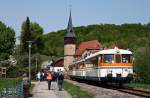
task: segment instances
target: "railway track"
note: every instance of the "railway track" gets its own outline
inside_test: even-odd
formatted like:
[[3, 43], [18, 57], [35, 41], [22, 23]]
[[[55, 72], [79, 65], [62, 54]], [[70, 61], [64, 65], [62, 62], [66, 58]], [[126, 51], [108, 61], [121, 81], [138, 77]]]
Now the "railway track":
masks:
[[125, 88], [121, 89], [117, 89], [118, 91], [127, 93], [139, 96], [147, 98], [150, 98], [150, 90], [137, 89], [129, 88]]
[[129, 94], [138, 96], [146, 98], [150, 98], [150, 90], [143, 89], [131, 88], [126, 87], [120, 88], [118, 86], [110, 85], [112, 84], [104, 85], [99, 83], [86, 81], [82, 82], [84, 81], [75, 81], [81, 83], [85, 83], [89, 85], [93, 85], [99, 87], [110, 89], [125, 93], [128, 93]]

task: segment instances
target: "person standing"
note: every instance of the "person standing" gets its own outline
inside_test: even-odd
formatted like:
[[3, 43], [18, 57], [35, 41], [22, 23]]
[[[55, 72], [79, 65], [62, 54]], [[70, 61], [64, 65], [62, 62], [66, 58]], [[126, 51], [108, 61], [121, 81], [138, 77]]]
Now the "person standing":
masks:
[[48, 89], [49, 91], [51, 87], [52, 75], [50, 71], [48, 71], [47, 76], [48, 85]]
[[37, 76], [37, 79], [40, 83], [40, 78], [41, 74], [39, 71], [36, 76]]
[[61, 71], [58, 75], [58, 79], [57, 77], [58, 82], [57, 80], [59, 91], [63, 90], [62, 89], [63, 81], [64, 80], [64, 76], [62, 72]]

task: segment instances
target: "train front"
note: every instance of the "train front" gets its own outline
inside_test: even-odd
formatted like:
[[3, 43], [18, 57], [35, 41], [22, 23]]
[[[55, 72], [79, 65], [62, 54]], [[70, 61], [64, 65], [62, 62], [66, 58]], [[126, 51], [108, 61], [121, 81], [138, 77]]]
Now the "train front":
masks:
[[103, 82], [110, 82], [121, 83], [130, 82], [133, 78], [133, 56], [131, 51], [127, 50], [120, 49], [116, 48], [112, 49], [110, 49], [102, 50], [100, 54], [98, 66], [100, 67], [99, 73], [100, 79]]

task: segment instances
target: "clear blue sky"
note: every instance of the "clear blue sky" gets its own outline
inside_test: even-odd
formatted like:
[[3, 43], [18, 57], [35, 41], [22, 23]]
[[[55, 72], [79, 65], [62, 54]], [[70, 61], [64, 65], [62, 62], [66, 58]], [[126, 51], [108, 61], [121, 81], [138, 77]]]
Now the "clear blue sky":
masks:
[[71, 1], [72, 7], [72, 11], [73, 25], [76, 26], [87, 25], [91, 24], [108, 23], [118, 24], [129, 23], [139, 23], [139, 22], [144, 24], [150, 22], [150, 0], [1, 0], [0, 3], [0, 21], [2, 21], [7, 25], [12, 27], [16, 32], [16, 36], [19, 36], [20, 34], [21, 25], [24, 20], [26, 20], [26, 16], [29, 16], [31, 21], [39, 23], [43, 28], [45, 33], [47, 33], [51, 31], [56, 31], [61, 29], [65, 29], [67, 25], [69, 14], [69, 4]]

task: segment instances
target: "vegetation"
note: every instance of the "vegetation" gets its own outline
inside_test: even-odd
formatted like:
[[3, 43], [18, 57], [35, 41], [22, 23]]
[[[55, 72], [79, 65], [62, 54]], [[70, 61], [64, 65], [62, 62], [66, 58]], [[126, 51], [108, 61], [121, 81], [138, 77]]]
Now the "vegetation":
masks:
[[[15, 51], [14, 56], [17, 60], [17, 66], [13, 67], [12, 67], [7, 71], [7, 75], [10, 77], [15, 77], [23, 75], [24, 73], [28, 74], [28, 65], [29, 65], [28, 63], [29, 57], [28, 53], [29, 49], [28, 50], [28, 45], [27, 41], [33, 41], [31, 49], [31, 74], [32, 78], [35, 78], [35, 75], [40, 68], [41, 62], [41, 54], [40, 54], [44, 47], [43, 44], [44, 46], [43, 37], [42, 39], [43, 35], [43, 28], [37, 23], [30, 22], [30, 20], [28, 16], [26, 20], [26, 22], [25, 20], [22, 24], [21, 32], [21, 36], [20, 41], [21, 39], [20, 45], [16, 46], [16, 47]], [[14, 73], [17, 71], [19, 73]], [[37, 58], [37, 62], [36, 60]], [[37, 63], [37, 67], [36, 65]]]
[[21, 35], [21, 41], [20, 45], [21, 43], [21, 48], [22, 52], [28, 52], [28, 45], [27, 41], [31, 41], [32, 40], [31, 37], [31, 33], [30, 24], [30, 20], [28, 16], [26, 20], [22, 25], [22, 26], [21, 30], [22, 28]]
[[[143, 25], [139, 23], [140, 24], [121, 24], [123, 25], [107, 24], [94, 25], [75, 27], [74, 29], [77, 39], [77, 45], [82, 41], [93, 40], [97, 39], [98, 41], [102, 43], [104, 47], [109, 47], [113, 45], [116, 45], [120, 47], [120, 48], [124, 48], [126, 49], [128, 48], [135, 52], [139, 48], [145, 46], [145, 44], [150, 42], [150, 26], [149, 24]], [[63, 48], [64, 42], [63, 44], [64, 38], [65, 33], [66, 35], [66, 30], [62, 30], [55, 32], [51, 32], [47, 34], [44, 35], [44, 41], [45, 47], [43, 50], [43, 54], [48, 55], [54, 55], [58, 57], [63, 56]]]
[[140, 83], [129, 83], [124, 85], [127, 87], [137, 88], [150, 89], [150, 84]]
[[149, 50], [149, 51], [145, 51], [148, 50], [147, 48], [146, 50], [144, 49], [143, 48], [142, 52], [140, 52], [135, 55], [136, 56], [135, 69], [134, 67], [136, 74], [135, 82], [146, 83], [150, 83], [150, 51], [150, 47], [146, 47], [149, 48]]
[[32, 53], [37, 53], [39, 52], [44, 48], [42, 38], [43, 33], [43, 29], [39, 24], [31, 22], [30, 21], [29, 17], [27, 17], [26, 21], [22, 23], [21, 34], [21, 44], [20, 42], [21, 46], [21, 53], [25, 53], [26, 51], [28, 54], [28, 45], [27, 41], [33, 41], [32, 46]]
[[[146, 83], [150, 82], [150, 75], [149, 77], [150, 71], [150, 63], [148, 54], [150, 54], [150, 52], [148, 53], [145, 53], [146, 50], [141, 50], [146, 47], [144, 46], [149, 44], [150, 42], [150, 24], [143, 24], [145, 25], [138, 23], [140, 24], [124, 24], [120, 25], [110, 24], [91, 25], [85, 26], [75, 27], [74, 30], [77, 40], [77, 44], [78, 46], [80, 42], [90, 40], [95, 40], [95, 39], [102, 43], [103, 46], [106, 47], [111, 47], [115, 45], [119, 47], [120, 48], [126, 49], [130, 49], [134, 54], [135, 60], [135, 71], [137, 75], [135, 79], [136, 82], [141, 82]], [[45, 47], [43, 51], [43, 54], [48, 55], [52, 55], [58, 58], [61, 58], [59, 57], [63, 56], [63, 43], [64, 39], [63, 39], [66, 32], [66, 30], [62, 30], [55, 32], [51, 32], [43, 36], [44, 40]], [[149, 50], [150, 51], [150, 45], [147, 50]]]
[[0, 91], [1, 89], [1, 88], [6, 87], [4, 88], [10, 87], [8, 88], [12, 87], [16, 87], [16, 85], [21, 81], [19, 80], [23, 80], [21, 78], [18, 78], [14, 79], [0, 79]]
[[[0, 59], [1, 61], [8, 60], [9, 55], [13, 54], [14, 56], [17, 60], [17, 66], [13, 67], [10, 67], [7, 72], [8, 72], [7, 75], [13, 75], [10, 77], [16, 77], [21, 75], [24, 73], [28, 73], [28, 45], [26, 41], [27, 41], [31, 40], [35, 42], [32, 45], [32, 52], [31, 63], [32, 75], [34, 76], [36, 72], [39, 68], [40, 66], [37, 69], [35, 65], [36, 63], [36, 58], [38, 58], [38, 65], [42, 64], [40, 63], [45, 60], [49, 60], [63, 58], [64, 52], [63, 54], [64, 44], [64, 35], [66, 34], [66, 30], [60, 30], [56, 32], [51, 32], [47, 34], [43, 35], [43, 28], [37, 23], [30, 22], [29, 17], [27, 17], [26, 22], [25, 20], [22, 24], [21, 35], [21, 41], [20, 45], [16, 46], [15, 51], [14, 53], [15, 39], [15, 34], [14, 30], [9, 27], [7, 27], [4, 23], [0, 22], [0, 35], [1, 33], [0, 40]], [[138, 23], [139, 24], [124, 24], [120, 25], [110, 24], [102, 24], [83, 26], [73, 28], [76, 35], [77, 41], [76, 43], [78, 47], [80, 42], [90, 40], [97, 40], [102, 43], [103, 47], [111, 47], [115, 45], [119, 47], [119, 48], [130, 49], [134, 54], [135, 60], [135, 64], [134, 68], [137, 76], [136, 76], [135, 80], [136, 82], [149, 83], [150, 81], [150, 75], [149, 77], [150, 71], [150, 60], [149, 62], [150, 56], [150, 47], [150, 23], [146, 24], [142, 24]], [[145, 45], [149, 45], [146, 48]], [[15, 72], [17, 71], [18, 73]]]
[[2, 61], [7, 60], [12, 53], [13, 53], [15, 45], [15, 33], [13, 29], [9, 27], [8, 27], [3, 23], [0, 21], [0, 61]]
[[80, 87], [77, 86], [72, 84], [65, 81], [64, 82], [63, 88], [69, 93], [70, 93], [73, 98], [94, 98], [94, 95], [87, 93], [89, 92], [83, 91], [81, 90]]

